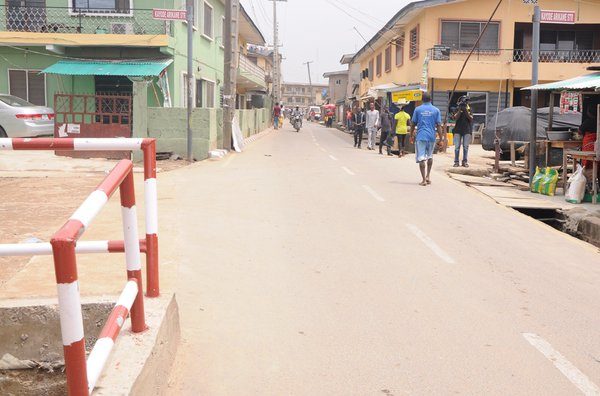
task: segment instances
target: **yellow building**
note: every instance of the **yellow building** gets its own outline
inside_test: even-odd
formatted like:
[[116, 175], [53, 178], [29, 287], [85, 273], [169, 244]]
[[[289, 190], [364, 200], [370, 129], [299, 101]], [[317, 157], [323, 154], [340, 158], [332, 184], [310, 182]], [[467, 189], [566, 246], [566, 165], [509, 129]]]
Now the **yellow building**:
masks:
[[[465, 59], [498, 2], [492, 0], [426, 0], [413, 2], [402, 9], [362, 48], [355, 55], [352, 62], [360, 64], [362, 75], [360, 93], [362, 97], [376, 96], [391, 100], [403, 95], [418, 95], [419, 88], [433, 93], [433, 103], [444, 112], [448, 109], [450, 93]], [[529, 106], [529, 95], [519, 89], [531, 84], [531, 55], [533, 6], [520, 0], [504, 0], [486, 31], [465, 69], [455, 95], [449, 103], [454, 103], [460, 95], [469, 94], [474, 112], [476, 124], [485, 123], [500, 108], [521, 105]], [[568, 23], [542, 23], [541, 28], [539, 76], [541, 82], [560, 80], [583, 74], [589, 65], [600, 62], [600, 0], [538, 0], [541, 10], [555, 10], [553, 14], [544, 14], [542, 19], [562, 19]], [[548, 96], [540, 96], [540, 106], [548, 106]]]

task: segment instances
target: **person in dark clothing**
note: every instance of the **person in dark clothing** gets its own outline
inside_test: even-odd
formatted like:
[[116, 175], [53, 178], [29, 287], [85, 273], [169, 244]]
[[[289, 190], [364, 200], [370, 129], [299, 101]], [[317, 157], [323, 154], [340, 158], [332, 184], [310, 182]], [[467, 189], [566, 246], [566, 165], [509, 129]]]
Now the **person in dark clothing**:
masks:
[[379, 147], [379, 154], [383, 154], [382, 151], [382, 147], [385, 145], [387, 149], [387, 154], [391, 156], [391, 146], [388, 142], [388, 138], [392, 133], [392, 119], [391, 115], [386, 107], [383, 107], [381, 113], [380, 117], [381, 133]]
[[355, 111], [352, 118], [352, 123], [354, 131], [354, 147], [358, 147], [360, 150], [361, 146], [362, 138], [365, 126], [366, 118], [362, 108], [358, 107]]
[[468, 151], [472, 136], [472, 128], [473, 117], [468, 98], [469, 97], [463, 96], [458, 99], [458, 109], [452, 116], [452, 118], [455, 122], [455, 126], [453, 130], [455, 149], [454, 167], [460, 167], [460, 148], [463, 147], [463, 154], [462, 167], [468, 167]]

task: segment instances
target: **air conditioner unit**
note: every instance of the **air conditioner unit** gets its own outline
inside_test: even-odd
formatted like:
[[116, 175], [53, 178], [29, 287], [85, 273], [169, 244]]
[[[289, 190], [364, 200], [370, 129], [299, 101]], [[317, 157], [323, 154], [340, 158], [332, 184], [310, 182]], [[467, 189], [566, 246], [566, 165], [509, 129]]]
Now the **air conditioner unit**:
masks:
[[131, 23], [111, 23], [111, 33], [114, 34], [132, 34], [134, 33], [133, 24]]

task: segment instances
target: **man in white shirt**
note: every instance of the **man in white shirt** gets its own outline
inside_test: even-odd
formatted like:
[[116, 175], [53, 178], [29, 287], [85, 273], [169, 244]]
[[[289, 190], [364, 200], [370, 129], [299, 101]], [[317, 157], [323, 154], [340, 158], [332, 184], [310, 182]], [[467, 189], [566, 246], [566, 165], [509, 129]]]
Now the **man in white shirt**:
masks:
[[375, 103], [371, 101], [370, 105], [370, 109], [366, 113], [366, 125], [368, 133], [368, 149], [373, 150], [376, 143], [377, 128], [379, 127], [380, 117], [379, 111], [375, 109]]

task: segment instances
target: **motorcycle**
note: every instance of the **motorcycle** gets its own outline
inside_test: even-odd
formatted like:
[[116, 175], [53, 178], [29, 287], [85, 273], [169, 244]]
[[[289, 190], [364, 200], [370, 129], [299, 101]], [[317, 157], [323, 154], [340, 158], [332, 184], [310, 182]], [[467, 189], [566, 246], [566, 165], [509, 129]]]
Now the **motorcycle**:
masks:
[[294, 115], [292, 120], [292, 124], [297, 133], [298, 132], [299, 132], [302, 125], [302, 119], [301, 115]]

